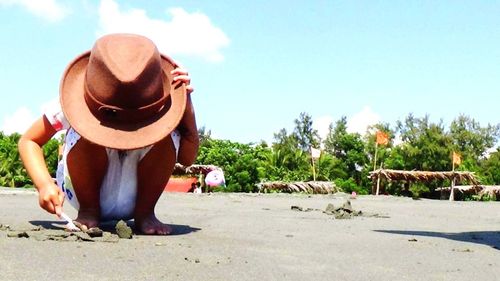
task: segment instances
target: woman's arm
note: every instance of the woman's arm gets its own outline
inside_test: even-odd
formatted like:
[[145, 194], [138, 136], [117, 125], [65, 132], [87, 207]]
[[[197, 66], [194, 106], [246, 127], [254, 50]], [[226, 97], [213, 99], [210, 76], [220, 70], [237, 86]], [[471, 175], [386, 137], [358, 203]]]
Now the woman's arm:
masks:
[[177, 162], [186, 166], [192, 165], [196, 159], [199, 146], [199, 137], [196, 124], [194, 108], [191, 99], [191, 94], [194, 90], [190, 83], [190, 77], [186, 69], [177, 68], [171, 72], [174, 76], [174, 81], [181, 81], [185, 83], [187, 95], [187, 102], [184, 114], [177, 128], [181, 136]]
[[64, 194], [57, 186], [49, 173], [43, 154], [42, 146], [50, 140], [50, 139], [56, 132], [45, 116], [43, 116], [34, 123], [20, 139], [18, 143], [19, 151], [22, 160], [27, 171], [39, 193], [39, 203], [42, 208], [51, 213], [60, 215], [62, 211], [62, 206], [64, 198]]
[[197, 156], [199, 145], [199, 137], [196, 123], [194, 110], [191, 99], [190, 95], [188, 95], [187, 100], [187, 105], [183, 117], [180, 122], [178, 129], [181, 136], [180, 140], [180, 144], [177, 161], [181, 164], [187, 166], [192, 165], [195, 161]]

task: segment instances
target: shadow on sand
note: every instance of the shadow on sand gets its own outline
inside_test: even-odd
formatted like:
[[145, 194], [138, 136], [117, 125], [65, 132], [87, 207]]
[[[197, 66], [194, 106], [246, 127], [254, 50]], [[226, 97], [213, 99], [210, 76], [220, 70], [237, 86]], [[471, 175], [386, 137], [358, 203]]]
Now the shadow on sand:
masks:
[[448, 239], [462, 242], [466, 242], [486, 245], [498, 250], [500, 250], [500, 231], [486, 231], [466, 232], [452, 233], [438, 232], [422, 231], [400, 230], [373, 230], [376, 232], [405, 235], [418, 236], [434, 237]]
[[[169, 236], [185, 235], [194, 232], [200, 231], [202, 228], [192, 227], [188, 225], [168, 224], [172, 227], [173, 231]], [[29, 223], [35, 226], [39, 226], [48, 229], [64, 229], [65, 223], [61, 221], [53, 221], [37, 220], [29, 221]], [[109, 221], [100, 224], [99, 226], [102, 230], [107, 232], [116, 233], [115, 226], [118, 221]], [[134, 221], [127, 221], [127, 225], [134, 229], [135, 229]], [[136, 235], [141, 235], [140, 233]]]
[[36, 220], [29, 221], [29, 223], [34, 226], [39, 226], [45, 229], [56, 230], [64, 229], [65, 223], [62, 221], [53, 221], [37, 220]]

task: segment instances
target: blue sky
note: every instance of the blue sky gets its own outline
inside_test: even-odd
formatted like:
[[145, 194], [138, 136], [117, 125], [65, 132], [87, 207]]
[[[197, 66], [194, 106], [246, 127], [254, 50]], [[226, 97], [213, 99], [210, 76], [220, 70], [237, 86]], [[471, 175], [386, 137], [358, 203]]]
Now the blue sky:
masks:
[[500, 123], [500, 1], [313, 1], [285, 0], [263, 1], [124, 1], [0, 0], [0, 33], [2, 37], [0, 47], [0, 81], [3, 99], [0, 105], [0, 124], [5, 132], [22, 131], [39, 115], [44, 104], [57, 98], [60, 79], [66, 65], [79, 54], [91, 48], [98, 36], [114, 32], [132, 32], [144, 34], [152, 38], [163, 52], [173, 57], [190, 71], [195, 89], [193, 95], [199, 127], [204, 126], [216, 137], [241, 142], [270, 141], [281, 128], [293, 129], [293, 121], [303, 111], [313, 116], [314, 125], [323, 132], [330, 122], [338, 120], [343, 115], [347, 116], [350, 130], [363, 132], [368, 124], [381, 121], [394, 124], [412, 112], [419, 117], [429, 114], [432, 121], [442, 120], [447, 124], [461, 113], [471, 116], [483, 125]]

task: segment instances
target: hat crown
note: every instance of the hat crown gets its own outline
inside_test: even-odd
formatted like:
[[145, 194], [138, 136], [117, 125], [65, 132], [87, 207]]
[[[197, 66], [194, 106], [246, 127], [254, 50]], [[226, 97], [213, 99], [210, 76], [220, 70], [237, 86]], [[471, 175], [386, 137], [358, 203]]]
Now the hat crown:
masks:
[[160, 54], [152, 41], [142, 36], [133, 34], [111, 34], [98, 39], [92, 49], [82, 54], [69, 63], [62, 77], [60, 87], [60, 100], [63, 112], [72, 128], [84, 138], [97, 145], [117, 149], [136, 149], [156, 143], [169, 135], [179, 123], [185, 111], [187, 99], [186, 89], [183, 83], [173, 83], [173, 76], [172, 72], [177, 66], [173, 60], [164, 55]]
[[[162, 75], [161, 58], [157, 49], [153, 42], [144, 37], [136, 35], [128, 35], [118, 36], [117, 35], [101, 37], [95, 44], [91, 51], [85, 81], [87, 100], [93, 100], [98, 104], [115, 108], [126, 109], [137, 109], [148, 106], [162, 99], [168, 93], [164, 93], [163, 83], [169, 81], [163, 81], [165, 75]], [[87, 102], [93, 112], [97, 111], [101, 108], [95, 108], [94, 102]]]

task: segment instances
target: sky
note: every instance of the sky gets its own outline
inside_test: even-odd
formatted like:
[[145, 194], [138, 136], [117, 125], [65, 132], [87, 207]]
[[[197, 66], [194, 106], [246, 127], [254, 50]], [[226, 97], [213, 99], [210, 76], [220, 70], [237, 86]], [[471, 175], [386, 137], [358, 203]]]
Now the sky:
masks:
[[213, 137], [245, 143], [273, 140], [273, 134], [284, 128], [290, 132], [302, 111], [313, 117], [313, 125], [324, 137], [330, 123], [347, 116], [349, 132], [365, 133], [367, 126], [379, 122], [394, 124], [412, 113], [417, 117], [429, 116], [431, 121], [449, 123], [461, 113], [472, 117], [483, 126], [500, 123], [500, 1], [393, 1], [279, 0], [229, 1], [225, 0], [193, 1], [49, 0], [0, 0], [0, 80], [2, 101], [0, 105], [0, 129], [6, 133], [24, 132], [35, 119], [40, 117], [45, 106], [58, 98], [59, 84], [64, 69], [73, 58], [92, 48], [96, 39], [105, 34], [120, 32], [138, 33], [151, 38], [162, 52], [172, 57], [189, 71], [195, 90], [192, 94], [198, 125], [211, 131]]

